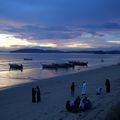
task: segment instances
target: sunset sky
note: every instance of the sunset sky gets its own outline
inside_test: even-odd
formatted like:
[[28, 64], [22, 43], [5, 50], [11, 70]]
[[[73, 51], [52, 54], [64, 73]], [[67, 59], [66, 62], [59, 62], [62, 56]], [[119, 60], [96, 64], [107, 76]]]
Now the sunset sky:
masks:
[[93, 48], [98, 49], [96, 48], [104, 49], [102, 48], [116, 49], [120, 49], [120, 0], [0, 0], [0, 50], [6, 50], [22, 48], [30, 47], [39, 48], [65, 49], [84, 49]]

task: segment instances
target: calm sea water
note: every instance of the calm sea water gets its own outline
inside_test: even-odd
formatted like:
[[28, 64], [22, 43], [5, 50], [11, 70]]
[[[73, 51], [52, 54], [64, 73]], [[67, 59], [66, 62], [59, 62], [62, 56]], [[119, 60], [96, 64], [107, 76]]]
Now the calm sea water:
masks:
[[[102, 55], [94, 54], [88, 54], [70, 53], [39, 53], [29, 54], [23, 53], [25, 54], [4, 53], [0, 53], [0, 88], [8, 87], [14, 85], [29, 82], [36, 80], [40, 80], [46, 78], [54, 77], [55, 76], [59, 76], [64, 74], [68, 74], [78, 72], [85, 70], [97, 68], [99, 67], [118, 63], [120, 60], [120, 55], [112, 55], [100, 54]], [[88, 67], [80, 67], [78, 66], [73, 69], [65, 70], [67, 69], [61, 69], [56, 71], [54, 70], [48, 70], [42, 69], [42, 64], [57, 63], [61, 63], [71, 61], [69, 60], [88, 61]], [[12, 63], [23, 64], [24, 68], [23, 72], [19, 71], [9, 71], [9, 63]], [[24, 60], [24, 58], [31, 58], [32, 60], [30, 61]], [[101, 59], [104, 59], [105, 62], [103, 63], [102, 64]]]

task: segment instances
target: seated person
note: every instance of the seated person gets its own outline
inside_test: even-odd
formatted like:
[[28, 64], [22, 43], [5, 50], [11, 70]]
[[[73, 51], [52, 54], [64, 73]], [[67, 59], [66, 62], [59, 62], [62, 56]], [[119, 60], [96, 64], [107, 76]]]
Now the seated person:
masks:
[[66, 103], [66, 107], [67, 111], [71, 112], [72, 110], [71, 105], [70, 107], [70, 102], [69, 99]]
[[80, 101], [79, 108], [80, 111], [84, 111], [85, 109], [84, 103], [82, 98]]
[[79, 95], [75, 100], [74, 103], [74, 107], [73, 112], [78, 112], [79, 110], [80, 99]]
[[83, 99], [84, 107], [84, 109], [87, 110], [92, 108], [92, 104], [90, 100], [86, 97]]
[[79, 107], [80, 101], [81, 100], [79, 96], [77, 96], [76, 100]]
[[102, 88], [99, 87], [99, 89], [98, 87], [96, 91], [98, 96], [99, 95], [102, 93]]
[[70, 105], [72, 110], [74, 109], [74, 101], [72, 101], [74, 100], [70, 101]]

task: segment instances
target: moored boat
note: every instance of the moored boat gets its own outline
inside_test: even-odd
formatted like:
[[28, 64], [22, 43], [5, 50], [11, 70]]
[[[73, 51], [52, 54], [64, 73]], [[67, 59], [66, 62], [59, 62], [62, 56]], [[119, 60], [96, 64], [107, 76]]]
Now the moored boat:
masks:
[[76, 61], [69, 61], [69, 63], [70, 63], [77, 66], [88, 66], [88, 62], [84, 62]]
[[16, 64], [10, 63], [9, 66], [9, 70], [19, 70], [23, 71], [23, 65], [22, 64], [18, 65], [20, 64]]
[[32, 60], [32, 58], [24, 58], [24, 60]]
[[61, 63], [57, 64], [53, 63], [54, 64], [42, 64], [43, 69], [54, 69], [65, 68], [66, 69], [70, 68], [74, 68], [74, 65], [70, 63], [63, 63], [59, 64]]

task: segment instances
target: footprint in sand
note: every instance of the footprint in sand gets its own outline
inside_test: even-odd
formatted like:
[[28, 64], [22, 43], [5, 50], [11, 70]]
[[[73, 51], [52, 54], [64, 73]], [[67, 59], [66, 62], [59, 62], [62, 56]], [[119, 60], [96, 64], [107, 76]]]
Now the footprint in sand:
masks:
[[61, 117], [59, 120], [63, 120]]
[[63, 113], [64, 111], [65, 110], [61, 110], [60, 113]]
[[52, 92], [45, 92], [42, 94], [47, 95], [51, 93]]

